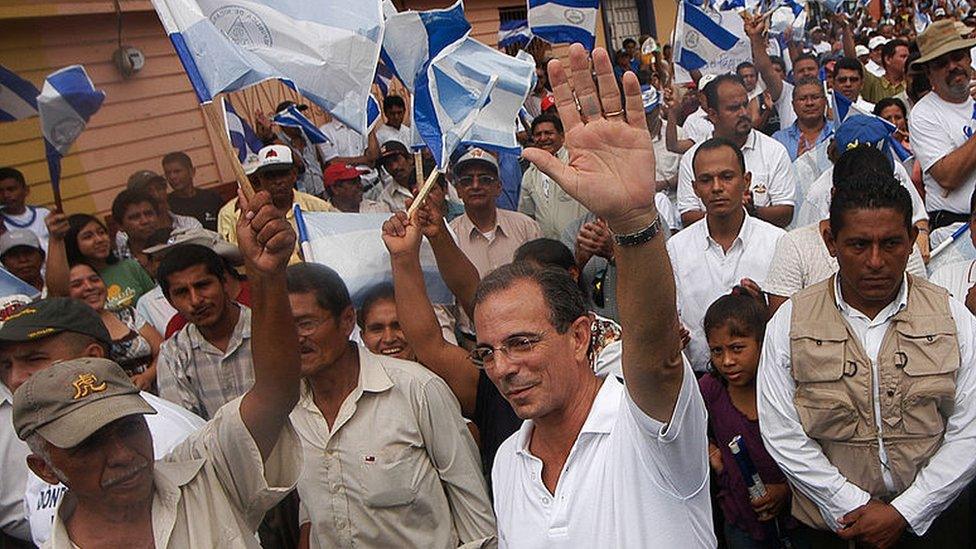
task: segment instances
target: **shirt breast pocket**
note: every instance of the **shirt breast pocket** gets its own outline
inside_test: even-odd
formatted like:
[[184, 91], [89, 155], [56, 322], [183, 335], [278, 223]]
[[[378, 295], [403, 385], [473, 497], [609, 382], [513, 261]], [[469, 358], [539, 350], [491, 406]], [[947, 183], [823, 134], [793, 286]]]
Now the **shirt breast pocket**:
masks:
[[752, 194], [753, 204], [757, 207], [766, 207], [772, 205], [772, 200], [770, 194], [770, 186], [771, 178], [770, 174], [760, 171], [756, 171], [752, 173], [750, 188]]
[[374, 508], [387, 508], [405, 505], [412, 503], [417, 495], [415, 472], [417, 460], [413, 453], [423, 450], [411, 447], [403, 447], [396, 452], [386, 452], [387, 458], [383, 455], [372, 456], [368, 455], [364, 456], [363, 471], [361, 477], [367, 506]]

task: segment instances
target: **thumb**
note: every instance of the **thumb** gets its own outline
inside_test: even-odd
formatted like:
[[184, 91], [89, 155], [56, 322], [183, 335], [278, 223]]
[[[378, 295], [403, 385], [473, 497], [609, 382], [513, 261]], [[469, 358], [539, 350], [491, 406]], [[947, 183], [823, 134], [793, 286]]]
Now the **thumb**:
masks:
[[534, 147], [530, 147], [523, 150], [523, 157], [534, 165], [543, 173], [562, 185], [567, 177], [568, 167], [564, 164], [555, 156], [544, 150]]

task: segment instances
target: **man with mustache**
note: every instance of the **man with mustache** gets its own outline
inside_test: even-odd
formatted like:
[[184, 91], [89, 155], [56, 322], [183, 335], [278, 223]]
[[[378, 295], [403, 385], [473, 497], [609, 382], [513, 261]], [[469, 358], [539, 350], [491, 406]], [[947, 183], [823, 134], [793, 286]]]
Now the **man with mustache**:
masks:
[[914, 152], [923, 172], [923, 182], [926, 190], [925, 201], [932, 230], [957, 222], [969, 222], [969, 200], [976, 187], [976, 116], [973, 97], [976, 93], [970, 48], [976, 45], [976, 39], [962, 39], [951, 20], [933, 22], [917, 39], [921, 56], [912, 63], [912, 69], [923, 69], [932, 86], [932, 92], [923, 97], [913, 108], [909, 120], [909, 128]]
[[235, 301], [228, 289], [232, 281], [227, 264], [215, 251], [197, 244], [184, 244], [169, 250], [157, 269], [157, 279], [163, 293], [174, 308], [186, 318], [187, 324], [161, 346], [157, 364], [157, 378], [160, 396], [178, 404], [206, 419], [212, 418], [220, 407], [245, 393], [254, 383], [251, 328], [251, 309]]
[[[726, 74], [717, 77], [705, 86], [706, 110], [714, 126], [712, 137], [721, 137], [729, 140], [739, 147], [744, 157], [746, 170], [752, 174], [745, 206], [749, 214], [783, 228], [790, 223], [793, 216], [796, 175], [785, 147], [774, 139], [754, 129], [748, 108], [749, 101], [745, 87], [738, 75]], [[688, 226], [705, 216], [705, 204], [695, 194], [693, 160], [696, 149], [701, 144], [696, 144], [685, 153], [679, 165], [677, 204], [683, 224]]]
[[156, 413], [115, 363], [98, 357], [63, 361], [29, 377], [13, 395], [13, 427], [30, 448], [27, 464], [39, 476], [50, 483], [63, 482], [69, 489], [59, 505], [48, 546], [55, 548], [88, 547], [260, 547], [254, 533], [264, 513], [293, 489], [303, 467], [299, 443], [288, 417], [298, 398], [300, 369], [295, 329], [289, 318], [284, 269], [296, 238], [280, 210], [274, 207], [266, 192], [241, 203], [247, 213], [238, 224], [238, 237], [255, 294], [255, 334], [253, 352], [256, 383], [245, 395], [224, 408], [205, 426], [160, 460], [153, 460], [153, 440], [144, 415]]
[[[0, 405], [0, 424], [5, 426], [2, 432], [10, 434], [10, 441], [0, 444], [0, 452], [4, 457], [4, 471], [8, 479], [20, 479], [20, 482], [3, 482], [0, 499], [6, 502], [11, 497], [26, 514], [31, 538], [39, 547], [50, 538], [56, 505], [67, 488], [62, 484], [48, 484], [25, 469], [29, 448], [21, 441], [14, 439], [11, 424], [12, 394], [32, 376], [49, 369], [55, 362], [85, 357], [106, 358], [111, 339], [97, 313], [81, 301], [65, 298], [50, 298], [32, 303], [11, 316], [0, 329]], [[160, 413], [147, 417], [148, 428], [153, 436], [154, 457], [161, 458], [205, 423], [199, 417], [176, 405], [147, 392], [140, 392], [141, 396]], [[5, 461], [14, 455], [18, 456], [15, 461]], [[19, 485], [19, 493], [13, 490]]]
[[412, 190], [414, 186], [411, 177], [415, 170], [414, 162], [405, 144], [394, 140], [389, 140], [380, 147], [380, 157], [378, 163], [392, 179], [382, 190], [377, 199], [382, 204], [386, 205], [390, 211], [397, 211], [405, 208], [406, 200], [413, 196]]
[[976, 387], [976, 320], [960, 301], [950, 298], [946, 290], [904, 271], [916, 236], [909, 193], [888, 171], [856, 171], [833, 193], [829, 220], [821, 225], [821, 237], [838, 264], [837, 273], [796, 293], [779, 308], [768, 324], [757, 379], [759, 420], [765, 445], [794, 487], [793, 516], [811, 528], [808, 539], [812, 547], [845, 548], [854, 540], [858, 547], [970, 547], [970, 521], [967, 486], [976, 474], [976, 404], [971, 397]]
[[[298, 170], [293, 149], [285, 145], [269, 145], [259, 150], [257, 162], [244, 169], [248, 176], [256, 179], [261, 189], [269, 192], [275, 207], [286, 211], [286, 218], [297, 233], [294, 216], [294, 205], [299, 205], [303, 212], [336, 211], [330, 203], [315, 196], [295, 190], [298, 179]], [[237, 244], [236, 223], [241, 213], [236, 197], [222, 207], [218, 214], [218, 232], [221, 237], [232, 244]], [[288, 264], [301, 263], [300, 247], [297, 242]]]
[[304, 472], [298, 484], [301, 506], [302, 535], [310, 547], [416, 547], [449, 549], [470, 543], [479, 547], [494, 537], [495, 525], [474, 442], [462, 418], [458, 402], [445, 382], [418, 363], [374, 354], [349, 339], [357, 319], [348, 290], [338, 273], [323, 265], [305, 263], [287, 268], [287, 288], [294, 325], [297, 330], [303, 380], [299, 402], [290, 415], [306, 456]]

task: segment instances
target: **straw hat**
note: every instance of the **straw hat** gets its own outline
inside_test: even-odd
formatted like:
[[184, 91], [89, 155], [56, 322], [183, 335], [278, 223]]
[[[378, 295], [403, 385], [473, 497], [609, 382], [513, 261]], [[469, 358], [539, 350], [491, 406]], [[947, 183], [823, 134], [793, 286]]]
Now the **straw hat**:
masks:
[[917, 42], [921, 56], [913, 62], [911, 68], [920, 68], [926, 63], [947, 53], [964, 49], [969, 49], [976, 45], [976, 39], [966, 39], [962, 38], [952, 20], [941, 20], [933, 23], [921, 34], [917, 38]]

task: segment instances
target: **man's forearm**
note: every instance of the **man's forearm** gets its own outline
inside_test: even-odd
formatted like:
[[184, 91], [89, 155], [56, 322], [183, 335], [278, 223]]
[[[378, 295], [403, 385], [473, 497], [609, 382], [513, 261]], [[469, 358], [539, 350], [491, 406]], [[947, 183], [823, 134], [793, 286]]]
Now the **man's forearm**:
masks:
[[255, 383], [245, 396], [241, 405], [241, 415], [265, 460], [269, 456], [278, 439], [281, 429], [298, 400], [300, 375], [300, 357], [298, 351], [298, 338], [292, 317], [284, 270], [275, 274], [248, 273], [251, 292], [252, 313], [251, 346]]
[[792, 222], [794, 207], [791, 205], [773, 205], [775, 206], [755, 207], [756, 216], [766, 221], [779, 227], [785, 227]]
[[929, 173], [939, 186], [949, 191], [955, 190], [963, 186], [973, 175], [976, 170], [976, 136], [970, 138], [963, 145], [942, 158], [930, 168]]
[[429, 241], [433, 250], [439, 271], [448, 287], [457, 299], [458, 303], [469, 317], [473, 317], [473, 307], [475, 292], [480, 281], [480, 277], [476, 268], [456, 244], [448, 231], [444, 227], [440, 234]]
[[782, 82], [779, 76], [773, 69], [773, 64], [766, 49], [767, 43], [762, 35], [758, 35], [750, 37], [753, 60], [757, 69], [766, 85], [767, 89], [771, 97], [774, 102], [778, 100], [782, 92], [783, 87]]
[[[617, 300], [622, 331], [623, 371], [630, 394], [636, 404], [652, 418], [666, 423], [670, 420], [681, 386], [683, 370], [674, 278], [663, 234], [658, 234], [649, 241], [635, 246], [614, 246], [617, 269]], [[632, 233], [649, 225], [659, 215], [653, 207], [635, 219], [624, 222], [620, 220], [608, 220], [611, 230], [617, 235]]]

